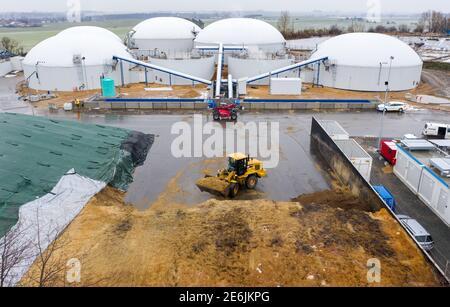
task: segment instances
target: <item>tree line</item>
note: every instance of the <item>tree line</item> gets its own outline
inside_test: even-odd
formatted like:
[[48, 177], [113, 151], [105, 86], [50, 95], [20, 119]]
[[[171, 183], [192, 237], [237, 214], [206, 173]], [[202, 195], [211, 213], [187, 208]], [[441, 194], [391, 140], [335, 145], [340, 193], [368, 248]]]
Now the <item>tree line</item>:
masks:
[[9, 37], [2, 37], [0, 40], [0, 50], [5, 50], [15, 55], [25, 55], [25, 52], [23, 47], [18, 44], [20, 43], [16, 40]]
[[297, 30], [295, 28], [289, 12], [285, 11], [281, 13], [277, 26], [279, 30], [286, 39], [297, 39], [313, 37], [330, 36], [334, 36], [346, 33], [361, 32], [384, 33], [409, 34], [409, 33], [422, 34], [446, 34], [450, 26], [450, 15], [435, 11], [429, 11], [422, 13], [418, 22], [414, 29], [410, 29], [408, 25], [404, 24], [399, 25], [398, 27], [393, 25], [391, 26], [380, 25], [369, 27], [366, 31], [366, 27], [364, 23], [354, 22], [346, 28], [338, 27], [337, 25], [333, 25], [327, 28], [322, 28], [318, 29], [314, 28], [301, 29]]

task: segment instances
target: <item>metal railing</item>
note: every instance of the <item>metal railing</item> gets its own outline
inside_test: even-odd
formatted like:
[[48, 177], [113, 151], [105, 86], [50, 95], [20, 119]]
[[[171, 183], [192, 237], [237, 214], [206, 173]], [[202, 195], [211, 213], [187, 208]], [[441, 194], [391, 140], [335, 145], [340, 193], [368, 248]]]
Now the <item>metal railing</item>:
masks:
[[450, 260], [437, 248], [435, 247], [430, 251], [428, 253], [442, 271], [447, 279], [450, 280]]

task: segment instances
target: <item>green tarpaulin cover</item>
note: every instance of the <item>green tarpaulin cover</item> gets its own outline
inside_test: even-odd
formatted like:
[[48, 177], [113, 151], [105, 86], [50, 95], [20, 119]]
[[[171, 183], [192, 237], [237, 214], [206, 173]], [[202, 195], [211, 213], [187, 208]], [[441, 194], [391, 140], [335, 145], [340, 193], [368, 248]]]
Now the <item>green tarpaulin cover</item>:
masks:
[[[51, 191], [56, 184], [67, 171], [73, 168], [80, 175], [108, 183], [117, 188], [125, 190], [132, 179], [132, 174], [137, 163], [132, 159], [137, 154], [126, 149], [134, 146], [121, 146], [130, 142], [129, 137], [136, 141], [136, 133], [125, 129], [95, 125], [89, 125], [71, 121], [57, 120], [41, 117], [4, 113], [0, 113], [0, 238], [17, 220], [18, 210], [21, 205], [40, 197]], [[145, 149], [145, 157], [151, 144], [139, 147]]]

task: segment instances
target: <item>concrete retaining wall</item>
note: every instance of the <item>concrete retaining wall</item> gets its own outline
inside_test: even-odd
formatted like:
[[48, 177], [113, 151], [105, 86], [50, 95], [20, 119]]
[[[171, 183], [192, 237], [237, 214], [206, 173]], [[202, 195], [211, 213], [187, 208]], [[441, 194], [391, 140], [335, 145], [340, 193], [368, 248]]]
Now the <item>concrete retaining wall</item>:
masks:
[[[244, 110], [251, 111], [262, 111], [266, 110], [270, 111], [283, 110], [317, 110], [315, 109], [328, 110], [357, 109], [375, 109], [377, 102], [355, 103], [351, 101], [347, 102], [323, 102], [311, 100], [307, 101], [295, 102], [284, 101], [280, 102], [272, 101], [264, 101], [258, 102], [252, 101], [248, 102], [244, 101], [242, 104]], [[100, 109], [124, 109], [159, 110], [202, 110], [207, 109], [207, 103], [196, 100], [191, 101], [187, 100], [168, 100], [166, 103], [163, 99], [155, 101], [146, 101], [138, 99], [132, 100], [121, 99], [119, 100], [110, 100], [97, 102]]]
[[316, 119], [313, 116], [311, 130], [311, 147], [312, 151], [324, 160], [336, 174], [344, 185], [348, 186], [353, 194], [358, 197], [364, 202], [369, 204], [373, 211], [377, 211], [382, 208], [386, 207], [384, 203], [373, 189], [369, 182], [363, 177], [357, 169], [341, 150]]

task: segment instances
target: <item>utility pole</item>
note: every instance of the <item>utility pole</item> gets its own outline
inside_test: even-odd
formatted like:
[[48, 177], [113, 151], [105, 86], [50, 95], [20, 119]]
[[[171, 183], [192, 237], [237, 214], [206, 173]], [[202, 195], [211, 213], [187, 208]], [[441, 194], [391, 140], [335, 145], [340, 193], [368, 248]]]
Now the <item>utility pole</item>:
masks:
[[[393, 59], [394, 61], [394, 56], [390, 56], [390, 61], [388, 73], [388, 77], [386, 82], [385, 83], [386, 88], [384, 101], [384, 105], [383, 112], [381, 118], [380, 129], [380, 133], [378, 141], [378, 149], [381, 150], [381, 142], [383, 137], [384, 129], [384, 119], [386, 111], [386, 106], [388, 101], [389, 85], [391, 72], [392, 64]], [[382, 63], [379, 64], [382, 65]]]

